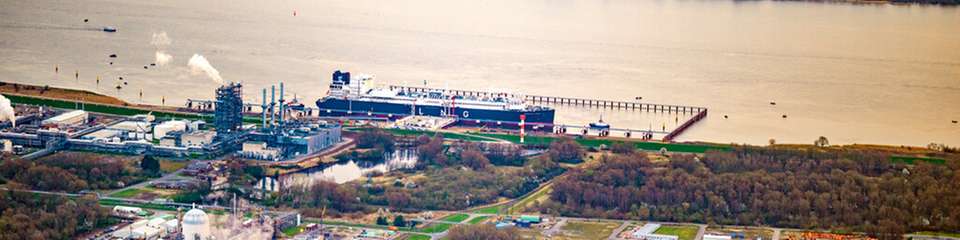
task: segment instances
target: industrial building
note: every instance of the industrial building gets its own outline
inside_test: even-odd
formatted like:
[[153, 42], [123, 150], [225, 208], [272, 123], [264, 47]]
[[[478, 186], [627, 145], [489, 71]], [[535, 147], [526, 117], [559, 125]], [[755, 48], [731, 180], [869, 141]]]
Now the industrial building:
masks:
[[312, 155], [341, 142], [341, 125], [324, 121], [291, 118], [290, 109], [284, 99], [284, 85], [280, 82], [279, 100], [277, 100], [275, 88], [271, 86], [271, 95], [270, 102], [267, 102], [267, 89], [262, 90], [262, 99], [261, 128], [249, 134], [247, 141], [243, 144], [239, 155], [252, 159], [276, 161]]
[[267, 143], [258, 141], [249, 141], [243, 143], [242, 148], [240, 155], [243, 157], [253, 159], [275, 161], [280, 159], [280, 149], [268, 147]]
[[201, 147], [212, 143], [216, 135], [216, 132], [206, 131], [193, 131], [181, 134], [180, 135], [180, 146], [189, 147]]
[[[10, 140], [12, 148], [24, 147], [41, 149], [30, 154], [31, 159], [61, 150], [72, 150], [169, 157], [213, 158], [230, 153], [236, 153], [253, 159], [278, 160], [303, 156], [316, 153], [341, 141], [340, 125], [301, 117], [297, 114], [291, 114], [299, 103], [284, 98], [284, 86], [280, 84], [279, 101], [275, 90], [270, 94], [273, 96], [268, 106], [265, 88], [263, 92], [262, 125], [256, 130], [243, 126], [243, 114], [245, 106], [243, 102], [242, 85], [238, 83], [231, 83], [220, 87], [216, 91], [216, 101], [210, 102], [213, 107], [213, 129], [207, 130], [207, 122], [184, 119], [162, 119], [146, 114], [124, 117], [105, 115], [92, 115], [82, 110], [61, 111], [25, 106], [17, 106], [27, 114], [18, 118], [23, 124], [0, 133], [0, 139]], [[199, 114], [196, 118], [205, 118]], [[47, 119], [42, 116], [54, 116]]]
[[225, 136], [239, 132], [241, 129], [243, 117], [242, 114], [244, 105], [242, 99], [242, 85], [239, 83], [231, 83], [220, 87], [216, 91], [216, 101], [214, 119], [214, 124], [218, 134]]
[[648, 223], [634, 231], [631, 235], [635, 239], [658, 240], [678, 240], [679, 238], [678, 236], [658, 234], [655, 234], [656, 230], [660, 228], [662, 224]]
[[720, 235], [706, 234], [703, 236], [703, 240], [731, 240], [732, 238], [731, 236], [727, 235]]
[[64, 128], [70, 126], [78, 125], [86, 123], [89, 115], [86, 111], [80, 110], [74, 110], [41, 121], [41, 125], [46, 126], [54, 126], [57, 128]]

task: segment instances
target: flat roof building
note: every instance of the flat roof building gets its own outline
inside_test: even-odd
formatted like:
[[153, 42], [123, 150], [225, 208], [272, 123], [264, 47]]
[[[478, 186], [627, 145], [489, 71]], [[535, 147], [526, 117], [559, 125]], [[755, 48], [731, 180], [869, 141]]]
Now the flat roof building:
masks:
[[678, 236], [658, 234], [655, 234], [655, 231], [661, 227], [661, 224], [648, 223], [633, 232], [632, 236], [636, 239], [657, 240], [678, 240], [679, 238]]
[[62, 127], [77, 125], [85, 123], [89, 115], [86, 111], [80, 110], [73, 110], [41, 121], [41, 125], [55, 125], [59, 128], [64, 128]]
[[208, 131], [197, 131], [185, 133], [180, 136], [180, 144], [185, 147], [194, 147], [192, 146], [200, 147], [212, 143], [216, 135], [216, 132]]

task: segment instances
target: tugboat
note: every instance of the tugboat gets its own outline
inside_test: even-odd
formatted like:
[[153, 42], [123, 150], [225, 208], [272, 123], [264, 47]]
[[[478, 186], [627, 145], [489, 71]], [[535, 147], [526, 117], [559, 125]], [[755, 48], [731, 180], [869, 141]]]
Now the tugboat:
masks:
[[599, 136], [608, 136], [610, 131], [610, 126], [609, 124], [604, 122], [601, 114], [599, 121], [597, 122], [591, 123], [589, 124], [589, 128], [593, 130], [599, 131]]

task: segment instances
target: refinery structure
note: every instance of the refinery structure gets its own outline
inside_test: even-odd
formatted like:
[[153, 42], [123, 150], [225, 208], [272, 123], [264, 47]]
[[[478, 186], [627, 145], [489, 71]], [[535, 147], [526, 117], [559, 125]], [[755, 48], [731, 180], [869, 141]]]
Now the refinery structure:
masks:
[[11, 146], [9, 152], [15, 149], [38, 149], [24, 156], [31, 159], [62, 150], [87, 151], [197, 159], [209, 159], [231, 154], [252, 159], [275, 161], [310, 156], [340, 142], [340, 125], [334, 122], [327, 122], [303, 113], [304, 109], [286, 101], [282, 82], [278, 101], [276, 87], [271, 87], [271, 100], [267, 100], [267, 89], [263, 89], [261, 97], [261, 114], [244, 116], [245, 109], [251, 109], [244, 104], [243, 87], [241, 83], [228, 83], [216, 89], [216, 100], [206, 102], [206, 111], [199, 114], [171, 114], [167, 112], [150, 112], [128, 116], [88, 112], [83, 105], [74, 110], [19, 104], [15, 107], [16, 125], [6, 122], [0, 126], [0, 141]]

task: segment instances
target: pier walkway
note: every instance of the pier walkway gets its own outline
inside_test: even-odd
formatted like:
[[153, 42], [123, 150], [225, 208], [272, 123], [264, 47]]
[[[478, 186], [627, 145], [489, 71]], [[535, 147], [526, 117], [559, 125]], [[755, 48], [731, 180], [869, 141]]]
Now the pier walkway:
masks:
[[[526, 95], [468, 90], [448, 89], [391, 85], [387, 87], [392, 90], [399, 90], [409, 92], [441, 92], [454, 95], [484, 97], [505, 97], [518, 98], [530, 103], [540, 103], [588, 107], [606, 108], [628, 110], [637, 110], [651, 112], [673, 113], [680, 114], [693, 114], [693, 116], [685, 121], [681, 125], [669, 132], [659, 131], [628, 129], [619, 129], [626, 132], [644, 132], [661, 133], [666, 134], [662, 140], [667, 142], [671, 141], [688, 129], [706, 117], [708, 109], [704, 107], [647, 103], [624, 101], [578, 98], [535, 95]], [[578, 126], [559, 124], [554, 126], [573, 128], [577, 128]]]

